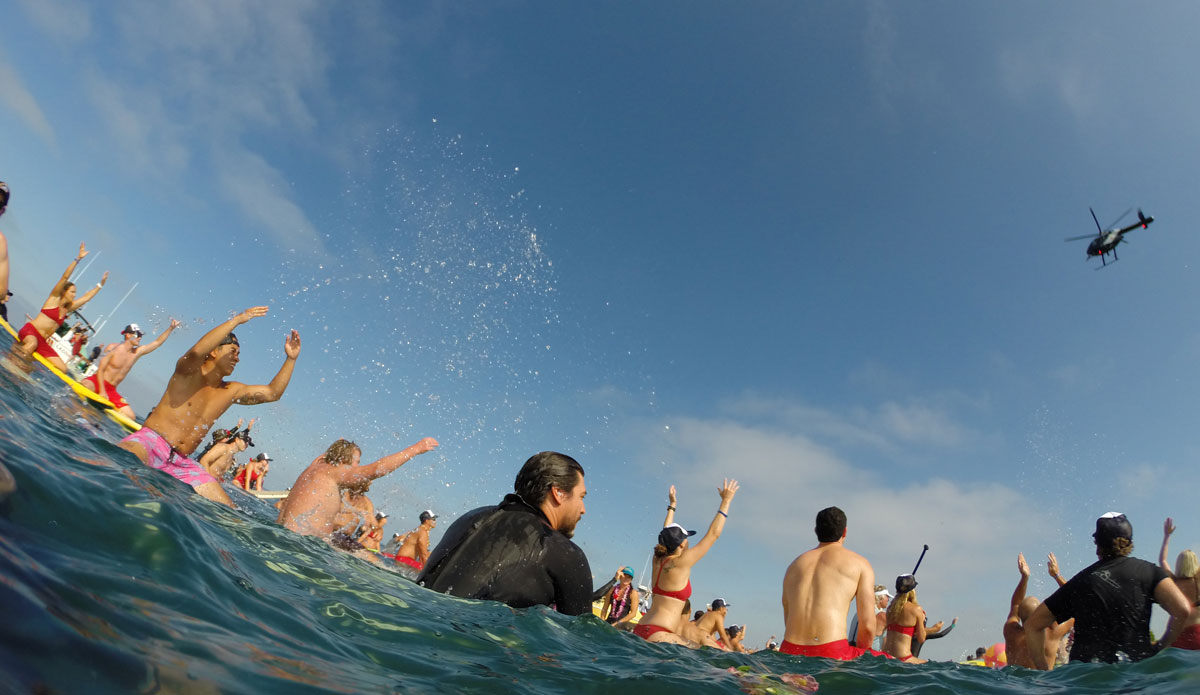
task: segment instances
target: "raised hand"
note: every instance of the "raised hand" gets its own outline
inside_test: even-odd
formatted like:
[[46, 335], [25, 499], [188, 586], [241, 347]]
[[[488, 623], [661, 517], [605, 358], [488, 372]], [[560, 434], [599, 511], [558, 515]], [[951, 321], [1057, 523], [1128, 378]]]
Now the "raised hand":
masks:
[[737, 481], [733, 479], [725, 479], [722, 487], [717, 491], [723, 501], [731, 501], [739, 488]]
[[301, 348], [301, 340], [298, 332], [293, 329], [290, 332], [285, 342], [285, 352], [288, 357], [292, 359], [297, 359]]
[[[246, 427], [247, 430], [251, 429], [255, 424], [256, 423], [258, 418], [252, 418], [249, 423]], [[239, 428], [240, 426], [240, 419], [239, 421]]]
[[669, 489], [669, 506], [676, 506], [676, 489], [674, 485], [671, 485]]
[[85, 247], [85, 243], [81, 242], [76, 260], [78, 261], [83, 259], [88, 253]]
[[1048, 554], [1048, 560], [1047, 562], [1049, 575], [1053, 578], [1056, 578], [1060, 576], [1059, 567], [1055, 556], [1052, 552]]
[[170, 321], [169, 330], [173, 330], [179, 327], [182, 324], [177, 319], [171, 318]]
[[237, 316], [240, 323], [245, 323], [253, 319], [266, 315], [269, 308], [266, 306], [257, 306], [246, 309]]
[[1176, 529], [1172, 518], [1168, 517], [1164, 523], [1164, 536], [1169, 537]]
[[419, 451], [416, 453], [426, 453], [438, 447], [439, 445], [438, 441], [431, 437], [426, 437], [419, 441], [415, 446]]
[[1028, 565], [1022, 553], [1018, 553], [1018, 569], [1022, 577], [1027, 578], [1029, 577], [1031, 573]]

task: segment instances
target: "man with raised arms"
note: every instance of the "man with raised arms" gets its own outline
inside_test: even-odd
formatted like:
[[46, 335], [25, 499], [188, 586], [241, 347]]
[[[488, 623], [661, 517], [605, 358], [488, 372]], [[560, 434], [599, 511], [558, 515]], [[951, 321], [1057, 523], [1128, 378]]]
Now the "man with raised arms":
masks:
[[342, 490], [366, 490], [371, 481], [392, 472], [416, 456], [431, 451], [439, 445], [434, 438], [425, 438], [399, 452], [388, 455], [368, 465], [360, 465], [361, 449], [354, 443], [344, 439], [337, 440], [302, 472], [282, 505], [277, 523], [300, 534], [330, 538], [337, 529], [335, 519], [343, 507]]
[[177, 320], [171, 319], [170, 324], [164, 332], [149, 344], [141, 347], [141, 339], [144, 334], [137, 324], [129, 324], [122, 332], [123, 342], [106, 345], [97, 372], [82, 381], [83, 385], [112, 402], [122, 414], [131, 419], [135, 417], [134, 411], [117, 389], [139, 359], [159, 348], [169, 336], [180, 324]]
[[[796, 558], [786, 571], [783, 583], [782, 601], [786, 628], [784, 639], [778, 650], [788, 654], [850, 660], [867, 653], [884, 656], [881, 652], [861, 647], [851, 647], [845, 637], [847, 613], [851, 602], [856, 602], [858, 616], [872, 616], [875, 602], [873, 569], [867, 559], [844, 547], [847, 520], [844, 512], [836, 507], [829, 507], [817, 513], [815, 531], [819, 545]], [[874, 637], [875, 620], [859, 620], [857, 645], [870, 645]]]
[[576, 460], [564, 454], [546, 451], [530, 456], [516, 477], [513, 494], [506, 495], [499, 505], [479, 508], [462, 516], [451, 525], [431, 555], [417, 582], [434, 590], [464, 598], [495, 600], [517, 608], [551, 604], [558, 612], [572, 616], [590, 612], [593, 595], [590, 566], [584, 552], [570, 540], [585, 510], [586, 489], [583, 470]]
[[238, 364], [240, 347], [233, 329], [267, 313], [268, 307], [260, 306], [248, 309], [211, 330], [178, 360], [163, 396], [146, 420], [142, 429], [123, 439], [119, 446], [132, 452], [145, 464], [165, 472], [190, 485], [203, 497], [233, 507], [232, 501], [216, 479], [205, 469], [189, 457], [203, 440], [214, 422], [233, 404], [252, 405], [280, 400], [289, 382], [301, 348], [300, 335], [293, 329], [285, 340], [285, 362], [268, 385], [251, 385], [225, 380]]
[[[1021, 577], [1010, 601], [1010, 611], [1002, 630], [1005, 641], [1005, 650], [1008, 665], [1032, 669], [1037, 667], [1028, 647], [1024, 624], [1041, 603], [1036, 597], [1026, 596], [1027, 584], [1031, 573], [1023, 554], [1018, 554], [1018, 570]], [[1060, 641], [1074, 627], [1074, 619], [1070, 619], [1061, 625], [1055, 622], [1045, 629], [1044, 647], [1047, 651], [1046, 660], [1053, 662], [1057, 653]], [[1060, 587], [1066, 583], [1058, 572], [1056, 559], [1052, 553], [1049, 556], [1050, 572]]]
[[425, 510], [419, 514], [420, 525], [405, 536], [395, 554], [395, 561], [408, 566], [417, 571], [422, 570], [430, 555], [429, 531], [437, 527], [437, 515], [430, 510]]

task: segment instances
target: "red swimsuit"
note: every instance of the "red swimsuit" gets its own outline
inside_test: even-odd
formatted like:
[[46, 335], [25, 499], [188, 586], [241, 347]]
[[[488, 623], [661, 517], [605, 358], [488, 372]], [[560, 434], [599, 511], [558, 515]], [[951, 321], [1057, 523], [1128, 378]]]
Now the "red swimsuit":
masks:
[[[658, 585], [658, 580], [663, 570], [663, 565], [660, 566], [652, 587], [652, 594], [659, 595], [683, 601], [690, 599], [692, 588], [689, 580], [683, 589], [676, 591], [670, 591], [661, 589]], [[650, 636], [657, 632], [672, 632], [667, 628], [645, 623], [641, 623], [634, 628], [633, 633], [638, 636], [648, 640]]]
[[[40, 334], [31, 322], [27, 322], [20, 330], [17, 338], [23, 342], [26, 337], [33, 336], [36, 340], [35, 353], [46, 358], [61, 358], [44, 336]], [[41, 313], [56, 323], [58, 328], [65, 322], [65, 312], [59, 307], [52, 307], [48, 309], [42, 309]]]

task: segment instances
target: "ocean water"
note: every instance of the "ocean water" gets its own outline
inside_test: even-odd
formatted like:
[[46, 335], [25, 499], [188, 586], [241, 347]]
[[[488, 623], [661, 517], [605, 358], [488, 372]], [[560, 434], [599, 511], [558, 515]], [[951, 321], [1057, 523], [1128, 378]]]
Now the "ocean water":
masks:
[[80, 403], [42, 370], [26, 375], [10, 368], [0, 369], [0, 461], [11, 471], [17, 490], [0, 498], [0, 693], [625, 693], [799, 693], [857, 693], [1200, 692], [1200, 653], [1174, 650], [1138, 664], [1071, 666], [1048, 674], [1015, 669], [996, 671], [949, 663], [911, 666], [870, 658], [847, 664], [775, 654], [736, 655], [647, 644], [592, 617], [567, 618], [545, 609], [513, 610], [503, 605], [450, 598], [423, 589], [401, 576], [275, 526], [272, 507], [239, 493], [237, 512], [205, 502], [176, 480], [143, 466], [112, 444], [124, 434], [118, 426]]

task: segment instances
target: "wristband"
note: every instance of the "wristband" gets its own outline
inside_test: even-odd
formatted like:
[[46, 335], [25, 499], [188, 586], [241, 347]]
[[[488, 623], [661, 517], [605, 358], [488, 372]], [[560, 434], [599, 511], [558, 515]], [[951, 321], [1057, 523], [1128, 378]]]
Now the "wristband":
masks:
[[676, 507], [671, 505], [670, 505], [666, 508], [670, 511], [676, 511]]
[[723, 511], [719, 510], [718, 511], [717, 513], [721, 515], [727, 519], [728, 517], [727, 513]]

